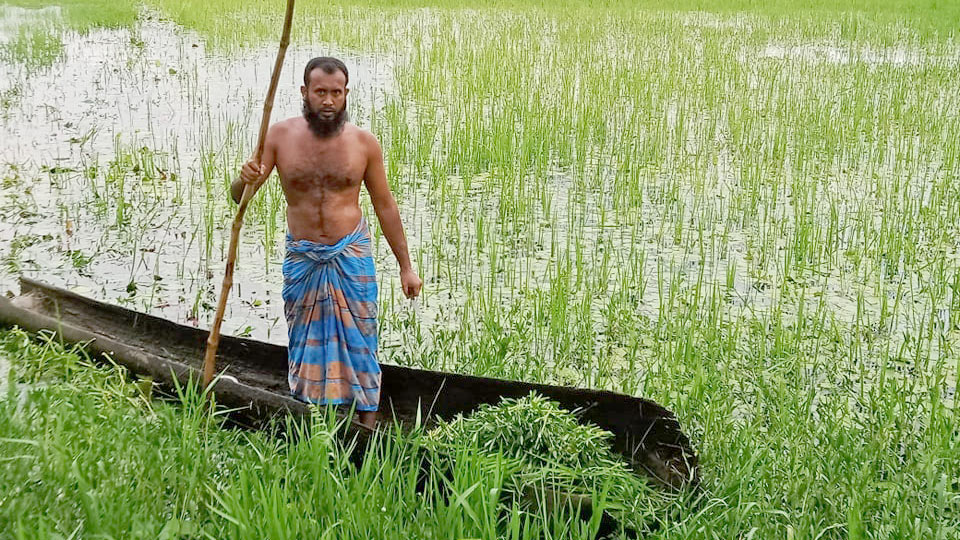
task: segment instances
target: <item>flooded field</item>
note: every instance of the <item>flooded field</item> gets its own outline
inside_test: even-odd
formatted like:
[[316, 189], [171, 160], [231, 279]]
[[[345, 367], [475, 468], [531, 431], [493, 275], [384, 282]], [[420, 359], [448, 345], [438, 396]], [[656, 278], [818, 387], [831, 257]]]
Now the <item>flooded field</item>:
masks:
[[[16, 275], [30, 275], [108, 301], [163, 315], [178, 321], [209, 321], [223, 271], [225, 228], [232, 216], [224, 190], [243, 155], [235, 152], [251, 146], [249, 122], [257, 119], [276, 51], [264, 48], [246, 52], [239, 62], [204, 51], [202, 38], [150, 13], [135, 28], [105, 29], [63, 36], [63, 56], [55, 66], [36, 73], [25, 65], [6, 65], [6, 78], [17, 95], [3, 112], [5, 216], [2, 233], [6, 247], [3, 286], [16, 290]], [[261, 235], [251, 234], [242, 257], [246, 264], [239, 276], [239, 313], [226, 322], [231, 333], [255, 331], [258, 337], [285, 339], [285, 331], [270, 333], [282, 313], [277, 276], [269, 265], [278, 261], [283, 219], [279, 189], [272, 189], [267, 200], [255, 208]], [[333, 50], [349, 60], [358, 80], [353, 89], [356, 121], [364, 122], [364, 107], [374, 108], [379, 95], [390, 91], [392, 76], [389, 64]], [[298, 86], [303, 64], [314, 55], [307, 47], [291, 49], [283, 80], [287, 91], [279, 95], [275, 107], [278, 118], [300, 113]], [[31, 17], [58, 16], [56, 9], [37, 12], [7, 8], [11, 16], [31, 25]]]
[[[622, 328], [649, 328], [648, 342], [706, 319], [741, 329], [747, 320], [787, 327], [828, 325], [869, 359], [899, 351], [906, 336], [925, 335], [924, 355], [938, 356], [957, 342], [960, 319], [957, 178], [958, 45], [913, 37], [893, 46], [875, 43], [882, 33], [844, 40], [827, 24], [797, 31], [761, 16], [713, 17], [695, 13], [648, 16], [614, 13], [598, 21], [548, 20], [542, 12], [460, 14], [442, 10], [361, 15], [354, 27], [305, 7], [298, 21], [301, 34], [321, 21], [331, 28], [326, 41], [302, 34], [289, 52], [273, 118], [299, 114], [299, 79], [304, 61], [319, 53], [341, 55], [353, 71], [350, 110], [354, 121], [380, 135], [417, 266], [427, 285], [418, 310], [399, 300], [395, 266], [385, 242], [377, 241], [383, 303], [384, 361], [483, 372], [469, 348], [506, 337], [495, 349], [518, 359], [536, 359], [516, 376], [559, 376], [571, 384], [608, 385], [596, 366], [616, 368], [655, 358], [657, 350], [622, 334]], [[57, 36], [59, 52], [40, 59], [5, 57], [2, 116], [3, 287], [15, 291], [17, 275], [31, 275], [101, 299], [203, 326], [209, 324], [219, 286], [232, 207], [224, 191], [250, 150], [274, 52], [267, 28], [241, 42], [224, 27], [199, 32], [179, 25], [157, 8], [144, 8], [132, 26], [57, 31], [60, 8], [34, 10], [7, 6], [0, 29], [9, 51], [27, 28]], [[275, 181], [255, 202], [244, 233], [237, 281], [224, 331], [285, 342], [280, 294], [284, 203]], [[560, 60], [583, 43], [590, 61], [575, 69]], [[646, 46], [628, 45], [636, 35]]]
[[[817, 451], [809, 436], [829, 432], [833, 421], [851, 433], [957, 440], [957, 425], [919, 426], [897, 416], [909, 409], [914, 416], [955, 408], [960, 334], [960, 43], [949, 23], [957, 11], [904, 12], [894, 0], [878, 0], [862, 11], [729, 9], [714, 12], [612, 4], [598, 10], [573, 2], [550, 8], [523, 1], [502, 10], [402, 1], [385, 6], [300, 4], [272, 118], [299, 115], [302, 66], [314, 55], [339, 55], [351, 69], [349, 107], [352, 121], [378, 135], [424, 290], [418, 305], [403, 301], [396, 264], [365, 198], [364, 209], [373, 226], [381, 295], [381, 362], [607, 389], [651, 397], [676, 412], [702, 449], [715, 494], [734, 489], [734, 471], [792, 447], [808, 462]], [[280, 27], [281, 3], [146, 1], [109, 20], [91, 24], [71, 1], [61, 7], [0, 5], [0, 286], [16, 293], [18, 276], [31, 276], [102, 300], [202, 327], [210, 325], [222, 277], [234, 206], [226, 190], [252, 149]], [[248, 210], [224, 332], [286, 343], [281, 294], [285, 202], [276, 180], [270, 180]], [[881, 527], [858, 537], [851, 512], [891, 524], [896, 490], [882, 490], [849, 506], [846, 495], [821, 516], [803, 516], [808, 494], [798, 482], [783, 498], [793, 516], [778, 524], [744, 509], [744, 519], [768, 537], [882, 538]], [[931, 463], [946, 502], [925, 514], [941, 526], [957, 508], [957, 454], [938, 450]], [[826, 467], [774, 461], [756, 475], [782, 486], [796, 465], [813, 484]], [[837, 453], [862, 451], [858, 444], [831, 439]]]

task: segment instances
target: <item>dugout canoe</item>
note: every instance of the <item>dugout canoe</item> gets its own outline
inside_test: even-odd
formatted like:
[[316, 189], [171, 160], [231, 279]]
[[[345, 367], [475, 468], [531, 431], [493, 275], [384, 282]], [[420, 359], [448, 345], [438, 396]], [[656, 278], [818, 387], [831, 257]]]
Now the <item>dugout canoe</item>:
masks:
[[[614, 447], [639, 471], [671, 489], [698, 483], [697, 457], [673, 413], [652, 401], [613, 392], [530, 383], [441, 372], [384, 364], [381, 394], [381, 411], [405, 422], [421, 419], [450, 418], [458, 413], [467, 414], [483, 403], [497, 403], [502, 397], [520, 397], [535, 391], [558, 402], [565, 409], [575, 411], [581, 420], [593, 423], [614, 434]], [[174, 377], [184, 384], [191, 376], [198, 381], [208, 331], [94, 300], [29, 278], [20, 278], [21, 294], [12, 298], [0, 296], [0, 323], [36, 332], [43, 330], [56, 332], [64, 342], [83, 343], [92, 354], [106, 354], [138, 375], [149, 375], [159, 382], [172, 385]], [[214, 388], [219, 403], [235, 409], [247, 422], [257, 423], [279, 414], [307, 415], [310, 411], [305, 404], [289, 397], [287, 382], [287, 347], [245, 338], [222, 335], [218, 351], [217, 369], [237, 379], [220, 378]]]

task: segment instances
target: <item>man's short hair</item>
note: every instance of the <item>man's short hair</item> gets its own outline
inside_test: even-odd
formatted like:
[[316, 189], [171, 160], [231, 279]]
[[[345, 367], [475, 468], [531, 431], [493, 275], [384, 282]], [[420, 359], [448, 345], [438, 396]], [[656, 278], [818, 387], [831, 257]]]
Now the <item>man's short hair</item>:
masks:
[[339, 70], [345, 75], [345, 84], [349, 82], [349, 75], [346, 65], [339, 59], [332, 57], [315, 57], [308, 62], [304, 71], [304, 85], [309, 86], [310, 75], [313, 70], [318, 68], [323, 70], [326, 74], [332, 74]]

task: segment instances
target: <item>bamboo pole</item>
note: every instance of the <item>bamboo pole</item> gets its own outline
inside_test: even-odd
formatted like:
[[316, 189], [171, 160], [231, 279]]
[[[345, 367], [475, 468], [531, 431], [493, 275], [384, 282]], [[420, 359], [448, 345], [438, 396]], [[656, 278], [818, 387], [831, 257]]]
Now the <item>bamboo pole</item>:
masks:
[[[232, 226], [227, 262], [220, 296], [215, 317], [208, 337], [203, 366], [203, 384], [206, 389], [214, 378], [216, 352], [219, 344], [220, 332], [228, 296], [233, 284], [233, 276], [241, 227], [247, 206], [255, 191], [250, 184], [244, 184], [242, 196]], [[262, 156], [277, 86], [285, 54], [289, 41], [295, 0], [287, 0], [286, 9], [281, 39], [271, 78], [267, 95], [264, 104], [257, 146], [253, 160], [259, 163]]]

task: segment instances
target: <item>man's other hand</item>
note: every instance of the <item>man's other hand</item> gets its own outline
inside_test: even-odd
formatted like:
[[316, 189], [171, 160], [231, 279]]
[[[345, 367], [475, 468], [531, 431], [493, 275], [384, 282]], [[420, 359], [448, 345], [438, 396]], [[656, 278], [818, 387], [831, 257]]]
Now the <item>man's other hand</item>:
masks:
[[419, 296], [422, 286], [422, 281], [413, 269], [401, 271], [401, 281], [403, 292], [408, 299], [412, 299]]

